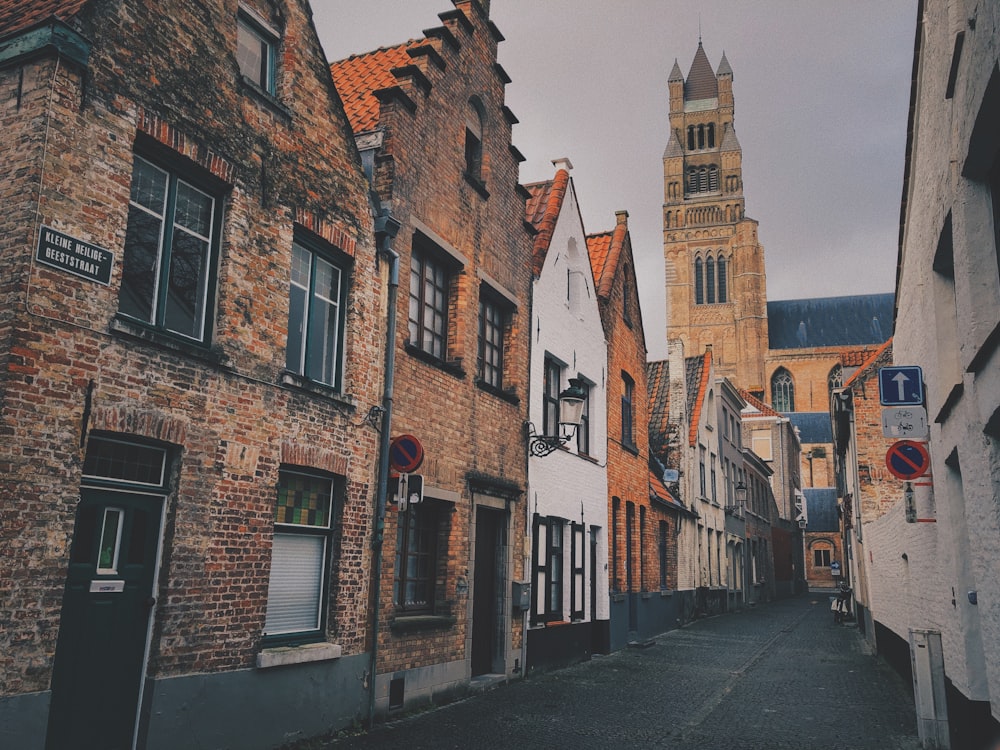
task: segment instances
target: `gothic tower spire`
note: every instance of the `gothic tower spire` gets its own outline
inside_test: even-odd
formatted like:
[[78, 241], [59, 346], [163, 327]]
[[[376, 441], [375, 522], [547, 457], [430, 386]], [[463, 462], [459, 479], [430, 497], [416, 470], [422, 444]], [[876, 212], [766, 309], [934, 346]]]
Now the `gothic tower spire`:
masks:
[[762, 390], [767, 344], [766, 292], [763, 249], [757, 238], [757, 222], [746, 217], [742, 175], [742, 150], [734, 129], [733, 69], [724, 53], [716, 70], [710, 63], [699, 34], [699, 42], [686, 79], [676, 61], [668, 79], [670, 132], [663, 158], [664, 189], [663, 228], [669, 340], [682, 339], [687, 351], [697, 353], [712, 344], [716, 370], [750, 391]]

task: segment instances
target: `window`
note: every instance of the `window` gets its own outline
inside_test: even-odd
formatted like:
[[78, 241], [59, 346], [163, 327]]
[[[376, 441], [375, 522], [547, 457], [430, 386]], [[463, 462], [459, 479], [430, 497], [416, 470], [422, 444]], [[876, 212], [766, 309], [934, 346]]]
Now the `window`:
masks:
[[467, 110], [465, 142], [465, 171], [468, 176], [478, 181], [482, 181], [482, 118], [479, 109], [474, 101], [470, 101]]
[[703, 498], [707, 497], [706, 464], [706, 448], [703, 446], [699, 446], [699, 476], [700, 496]]
[[623, 392], [621, 399], [621, 411], [622, 415], [621, 436], [622, 444], [626, 447], [635, 449], [634, 436], [634, 408], [633, 404], [634, 392], [634, 381], [629, 375], [622, 372]]
[[841, 364], [836, 364], [830, 371], [828, 375], [828, 393], [832, 394], [833, 390], [842, 387], [843, 383], [843, 369]]
[[641, 591], [646, 591], [646, 546], [645, 542], [646, 536], [646, 507], [639, 505], [639, 587]]
[[717, 296], [719, 304], [728, 302], [727, 284], [727, 266], [725, 258], [720, 255], [717, 261], [717, 274], [718, 292]]
[[[630, 299], [629, 291], [630, 287], [629, 283], [623, 284], [622, 307], [623, 320], [630, 328], [632, 325]], [[630, 279], [628, 266], [626, 265], [623, 270], [623, 276], [626, 280]]]
[[342, 384], [343, 364], [343, 342], [347, 287], [347, 272], [334, 259], [332, 254], [320, 253], [295, 240], [292, 246], [292, 264], [289, 291], [289, 318], [286, 357], [286, 369], [315, 381], [339, 388]]
[[585, 604], [585, 525], [574, 522], [571, 526], [571, 586], [570, 590], [571, 606], [571, 620], [582, 620], [584, 616]]
[[696, 257], [694, 263], [695, 305], [707, 304], [726, 303], [729, 299], [727, 284], [727, 261], [719, 252], [718, 256], [710, 255], [704, 258], [700, 256]]
[[275, 82], [277, 34], [267, 28], [259, 21], [251, 18], [249, 14], [241, 11], [237, 19], [237, 60], [241, 74], [247, 79], [264, 91], [271, 95], [275, 95]]
[[435, 586], [439, 559], [438, 538], [441, 515], [435, 503], [424, 499], [420, 504], [407, 504], [406, 510], [399, 512], [394, 587], [394, 601], [397, 608], [408, 614], [433, 614], [435, 602]]
[[611, 585], [612, 591], [617, 592], [621, 591], [621, 584], [619, 576], [619, 545], [618, 540], [619, 532], [620, 498], [616, 496], [612, 496], [612, 513], [611, 520], [612, 524], [611, 547]]
[[561, 620], [563, 616], [563, 520], [558, 518], [536, 516], [534, 520], [534, 544], [533, 589], [535, 593], [535, 601], [532, 620], [536, 623]]
[[779, 368], [774, 374], [771, 379], [771, 384], [772, 404], [774, 409], [779, 412], [791, 412], [795, 411], [794, 399], [794, 386], [791, 375], [785, 368]]
[[133, 170], [119, 304], [120, 313], [156, 327], [202, 342], [206, 336], [206, 313], [218, 245], [218, 212], [215, 198], [175, 175], [137, 156]]
[[279, 476], [271, 567], [264, 630], [266, 636], [321, 638], [325, 620], [327, 579], [330, 562], [331, 539], [333, 527], [334, 483], [332, 478], [293, 471], [280, 471]]
[[659, 542], [658, 546], [659, 564], [659, 588], [664, 589], [669, 588], [668, 583], [668, 556], [669, 526], [667, 522], [661, 520], [658, 527], [659, 531]]
[[717, 473], [716, 466], [717, 458], [716, 454], [712, 453], [710, 459], [711, 489], [711, 495], [713, 502], [717, 502]]
[[508, 312], [493, 296], [481, 293], [479, 311], [479, 343], [477, 372], [481, 382], [497, 389], [503, 389], [504, 350], [504, 335]]
[[715, 273], [715, 263], [714, 258], [710, 257], [706, 260], [706, 298], [708, 304], [714, 304], [716, 300]]
[[704, 265], [703, 261], [699, 256], [695, 260], [695, 303], [699, 305], [704, 304], [705, 300], [704, 291]]
[[581, 386], [584, 392], [583, 409], [581, 415], [581, 421], [577, 431], [577, 449], [579, 454], [589, 455], [590, 451], [590, 429], [589, 418], [591, 395], [591, 385], [580, 377], [581, 382]]
[[409, 307], [409, 343], [431, 356], [444, 360], [447, 354], [447, 322], [449, 287], [449, 273], [442, 263], [417, 246], [415, 239], [411, 260]]
[[831, 559], [831, 550], [828, 548], [816, 548], [814, 551], [814, 567], [830, 567]]
[[547, 357], [544, 363], [543, 406], [543, 435], [550, 436], [559, 436], [559, 396], [562, 379], [562, 367], [554, 360]]

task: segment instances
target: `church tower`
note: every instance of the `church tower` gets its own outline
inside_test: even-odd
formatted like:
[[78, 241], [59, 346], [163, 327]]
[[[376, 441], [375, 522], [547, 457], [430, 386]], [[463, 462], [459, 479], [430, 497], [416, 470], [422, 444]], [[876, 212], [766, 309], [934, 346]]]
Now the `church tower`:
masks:
[[668, 79], [670, 133], [663, 157], [664, 181], [663, 232], [666, 284], [668, 340], [680, 339], [688, 356], [702, 352], [712, 344], [715, 371], [754, 393], [765, 391], [764, 361], [768, 345], [766, 284], [763, 246], [758, 241], [756, 220], [746, 218], [742, 176], [742, 152], [734, 127], [733, 71], [724, 53], [716, 73], [712, 68], [700, 41], [686, 80], [676, 61]]

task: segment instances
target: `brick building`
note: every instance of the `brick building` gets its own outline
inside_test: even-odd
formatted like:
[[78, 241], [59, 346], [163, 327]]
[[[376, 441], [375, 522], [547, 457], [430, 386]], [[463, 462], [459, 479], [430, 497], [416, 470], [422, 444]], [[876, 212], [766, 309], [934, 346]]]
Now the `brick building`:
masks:
[[178, 2], [163, 8], [134, 0], [23, 0], [0, 3], [0, 191], [0, 258], [0, 502], [5, 510], [0, 541], [0, 745], [21, 748], [167, 748], [227, 745], [258, 749], [349, 725], [366, 704], [366, 633], [376, 434], [356, 423], [380, 399], [384, 268], [379, 268], [364, 175], [306, 6], [266, 0]]
[[[604, 572], [608, 561], [607, 394], [608, 355], [580, 210], [567, 159], [553, 161], [556, 170], [554, 179], [525, 186], [531, 196], [527, 203], [526, 220], [539, 231], [534, 240], [532, 267], [533, 276], [530, 415], [532, 431], [529, 459], [529, 499], [527, 507], [532, 539], [530, 628], [527, 635], [526, 669], [555, 666], [587, 658], [596, 650], [606, 649], [609, 616], [608, 577]], [[581, 389], [584, 398], [582, 423], [572, 432], [560, 424], [559, 395], [571, 384]]]
[[650, 498], [648, 439], [648, 392], [646, 366], [647, 354], [626, 210], [616, 212], [617, 221], [613, 230], [586, 237], [608, 353], [607, 416], [608, 447], [609, 541], [610, 630], [601, 650], [616, 650], [631, 641], [646, 638], [670, 628], [675, 619], [671, 603], [663, 583], [667, 555], [662, 553], [673, 540], [672, 512]]
[[422, 38], [341, 60], [330, 66], [375, 193], [401, 226], [394, 244], [403, 271], [398, 296], [393, 433], [415, 435], [424, 448], [422, 503], [391, 507], [386, 515], [377, 626], [376, 705], [381, 714], [462, 693], [474, 685], [509, 678], [522, 672], [524, 611], [511, 600], [512, 583], [526, 581], [525, 536], [527, 461], [524, 427], [528, 414], [532, 233], [525, 224], [526, 191], [517, 184], [520, 155], [511, 143], [513, 115], [503, 102], [507, 76], [497, 62], [497, 44], [503, 37], [488, 17], [488, 2], [458, 0]]

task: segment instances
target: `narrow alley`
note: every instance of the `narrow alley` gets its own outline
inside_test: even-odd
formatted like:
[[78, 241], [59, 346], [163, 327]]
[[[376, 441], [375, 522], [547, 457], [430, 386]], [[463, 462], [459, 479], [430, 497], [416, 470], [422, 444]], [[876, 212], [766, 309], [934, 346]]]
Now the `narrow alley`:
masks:
[[919, 747], [910, 687], [882, 661], [867, 653], [855, 627], [833, 624], [826, 595], [810, 594], [757, 607], [743, 613], [710, 618], [660, 636], [647, 648], [631, 648], [567, 668], [503, 686], [462, 702], [378, 726], [373, 732], [305, 746], [324, 750], [398, 748], [670, 748], [674, 750], [822, 750], [851, 749], [906, 750]]

